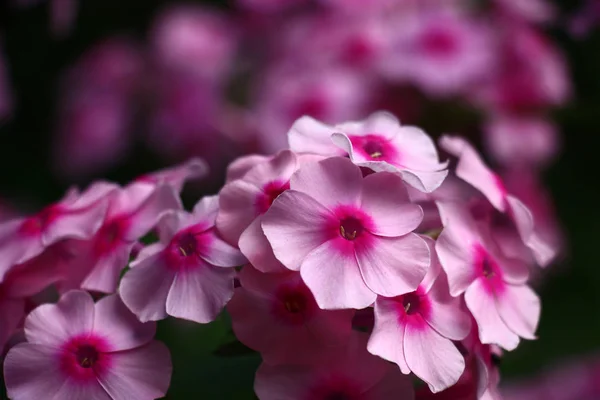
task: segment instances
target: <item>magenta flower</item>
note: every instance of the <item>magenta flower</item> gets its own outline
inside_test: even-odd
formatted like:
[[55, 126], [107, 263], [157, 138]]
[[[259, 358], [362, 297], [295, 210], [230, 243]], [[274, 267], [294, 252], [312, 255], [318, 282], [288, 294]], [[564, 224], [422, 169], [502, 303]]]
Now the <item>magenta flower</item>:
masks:
[[432, 265], [424, 279], [416, 291], [392, 298], [378, 297], [375, 303], [375, 325], [367, 347], [370, 353], [396, 363], [404, 374], [412, 372], [428, 384], [432, 392], [439, 392], [455, 384], [463, 373], [465, 366], [465, 360], [452, 342], [462, 340], [468, 335], [470, 328], [470, 318], [460, 307], [460, 302], [449, 295], [445, 276], [441, 269], [433, 248], [434, 243], [430, 238], [428, 242], [432, 253]]
[[42, 253], [47, 247], [64, 239], [72, 238], [81, 239], [89, 239], [97, 232], [107, 211], [107, 205], [106, 196], [116, 190], [116, 186], [101, 182], [90, 186], [84, 193], [79, 194], [76, 189], [72, 189], [58, 202], [50, 205], [33, 215], [4, 222], [0, 224], [0, 282], [13, 265], [20, 264]]
[[370, 354], [365, 350], [366, 338], [362, 335], [356, 334], [348, 345], [341, 348], [337, 348], [329, 354], [328, 361], [312, 366], [302, 366], [286, 365], [272, 366], [266, 363], [262, 364], [257, 371], [254, 388], [259, 400], [297, 400], [360, 399], [379, 400], [396, 398], [404, 400], [414, 400], [414, 393], [410, 379], [404, 376], [394, 367], [380, 358]]
[[296, 272], [273, 274], [260, 273], [247, 264], [239, 275], [241, 287], [235, 289], [235, 293], [227, 308], [232, 320], [232, 327], [237, 338], [247, 346], [260, 352], [263, 360], [270, 364], [312, 364], [324, 361], [323, 356], [336, 346], [343, 346], [347, 341], [352, 331], [351, 323], [354, 310], [340, 310], [326, 311], [319, 308], [311, 292], [302, 281], [300, 275]]
[[529, 249], [538, 264], [543, 267], [548, 265], [556, 255], [556, 250], [543, 240], [537, 231], [531, 211], [518, 199], [508, 193], [503, 182], [483, 161], [475, 149], [464, 139], [451, 136], [443, 136], [440, 140], [441, 145], [447, 152], [459, 158], [456, 168], [456, 175], [480, 191], [489, 201], [496, 210], [507, 215], [512, 220], [515, 229], [523, 242]]
[[370, 175], [363, 179], [360, 168], [352, 164], [350, 160], [336, 157], [305, 165], [291, 177], [289, 190], [280, 195], [263, 217], [262, 227], [278, 260], [289, 269], [299, 271], [306, 284], [313, 293], [320, 309], [365, 308], [374, 302], [377, 294], [390, 297], [414, 291], [423, 279], [429, 265], [429, 250], [424, 240], [412, 232], [421, 222], [423, 215], [421, 207], [410, 203], [401, 178], [394, 174], [383, 172]]
[[444, 229], [437, 240], [436, 249], [442, 266], [447, 275], [451, 294], [455, 297], [465, 292], [466, 305], [477, 322], [481, 342], [485, 344], [496, 344], [508, 350], [512, 350], [517, 347], [520, 338], [535, 339], [535, 332], [540, 316], [540, 302], [538, 297], [526, 284], [528, 276], [528, 268], [522, 260], [507, 258], [490, 238], [484, 227], [478, 226], [466, 209], [457, 204], [447, 203], [439, 203]]
[[168, 349], [161, 343], [152, 340], [156, 326], [152, 323], [141, 324], [127, 309], [116, 295], [106, 297], [94, 304], [90, 295], [81, 291], [71, 291], [61, 297], [57, 304], [48, 304], [40, 306], [30, 313], [25, 322], [26, 343], [18, 344], [9, 351], [4, 362], [4, 374], [8, 396], [15, 400], [24, 400], [50, 398], [79, 400], [122, 399], [150, 400], [164, 396], [168, 388], [171, 374], [171, 363]]
[[219, 195], [219, 212], [217, 216], [216, 226], [222, 236], [231, 244], [239, 247], [241, 251], [252, 264], [259, 270], [265, 272], [275, 272], [285, 270], [273, 254], [272, 250], [261, 228], [262, 216], [280, 194], [289, 188], [289, 181], [291, 176], [298, 168], [299, 162], [295, 154], [286, 150], [281, 152], [270, 160], [257, 164], [240, 178], [225, 185]]
[[81, 275], [83, 270], [85, 276], [81, 284], [82, 288], [110, 294], [116, 290], [121, 270], [127, 266], [131, 251], [135, 243], [151, 230], [157, 223], [163, 213], [173, 209], [181, 209], [181, 203], [179, 198], [172, 187], [168, 185], [150, 185], [144, 182], [134, 182], [122, 189], [117, 190], [109, 196], [109, 204], [107, 213], [102, 225], [90, 242], [84, 244], [87, 254], [78, 260], [84, 264], [74, 266], [78, 271], [74, 271], [74, 278]]
[[218, 205], [218, 200], [215, 196], [205, 198], [197, 203], [191, 215], [181, 211], [173, 211], [164, 215], [159, 224], [160, 242], [149, 246], [142, 250], [135, 261], [131, 263], [132, 269], [126, 273], [121, 282], [120, 293], [125, 304], [141, 321], [158, 320], [165, 318], [169, 315], [202, 323], [213, 321], [233, 294], [234, 267], [243, 265], [246, 261], [239, 251], [226, 243], [218, 237], [214, 228]]
[[[446, 169], [447, 163], [440, 163], [435, 145], [429, 136], [419, 128], [408, 126], [400, 126], [399, 122], [393, 115], [383, 112], [376, 112], [363, 121], [342, 123], [333, 127], [328, 127], [308, 117], [301, 118], [293, 126], [288, 134], [291, 149], [300, 152], [309, 152], [329, 156], [348, 154], [351, 160], [357, 165], [369, 168], [375, 171], [385, 171], [399, 173], [408, 184], [422, 191], [430, 192], [439, 187], [448, 173]], [[332, 146], [332, 142], [344, 151], [342, 152]]]

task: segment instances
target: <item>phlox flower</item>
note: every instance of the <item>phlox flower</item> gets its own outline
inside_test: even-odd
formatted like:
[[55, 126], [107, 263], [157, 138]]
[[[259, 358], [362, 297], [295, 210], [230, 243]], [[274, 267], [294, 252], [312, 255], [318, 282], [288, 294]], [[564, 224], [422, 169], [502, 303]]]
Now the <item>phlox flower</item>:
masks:
[[263, 216], [262, 227], [277, 259], [289, 269], [299, 271], [304, 281], [313, 293], [320, 308], [328, 309], [351, 308], [361, 309], [375, 302], [376, 294], [391, 297], [415, 290], [424, 277], [429, 265], [429, 250], [425, 241], [412, 232], [421, 222], [423, 215], [421, 207], [410, 203], [401, 178], [395, 174], [384, 172], [372, 174], [363, 179], [360, 168], [346, 158], [335, 157], [304, 165], [291, 177], [289, 189], [280, 195]]
[[168, 349], [161, 343], [152, 340], [155, 333], [155, 323], [142, 324], [127, 309], [116, 295], [105, 297], [94, 304], [92, 297], [84, 291], [70, 291], [61, 297], [58, 303], [41, 305], [31, 312], [25, 321], [25, 334], [27, 342], [16, 345], [8, 352], [4, 364], [4, 374], [8, 396], [15, 400], [31, 400], [48, 398], [78, 400], [148, 400], [163, 397], [168, 387], [171, 374], [171, 363]]
[[460, 137], [448, 136], [443, 136], [440, 140], [441, 147], [451, 154], [457, 157], [456, 174], [459, 178], [465, 181], [481, 192], [496, 210], [508, 216], [512, 222], [523, 243], [528, 247], [537, 263], [543, 267], [548, 265], [556, 255], [556, 249], [552, 248], [539, 234], [535, 225], [532, 213], [519, 199], [508, 193], [504, 184], [500, 177], [493, 172], [483, 161], [480, 156], [470, 143]]
[[404, 374], [413, 373], [427, 383], [432, 392], [439, 392], [455, 384], [463, 373], [465, 366], [464, 358], [452, 342], [462, 340], [468, 335], [470, 328], [470, 317], [461, 309], [460, 302], [449, 295], [445, 276], [441, 269], [433, 248], [434, 244], [433, 240], [427, 239], [432, 251], [432, 264], [426, 276], [416, 291], [392, 298], [378, 297], [375, 303], [375, 324], [367, 347], [368, 351], [385, 359], [396, 363]]
[[262, 216], [280, 194], [289, 188], [289, 179], [299, 166], [299, 161], [295, 154], [288, 150], [284, 150], [269, 160], [257, 164], [245, 173], [241, 178], [228, 183], [224, 186], [219, 195], [219, 212], [217, 216], [216, 225], [219, 232], [230, 244], [237, 246], [252, 264], [259, 270], [265, 272], [276, 272], [284, 269], [280, 262], [276, 259], [261, 228]]
[[274, 274], [261, 273], [247, 264], [239, 275], [241, 287], [236, 288], [234, 296], [226, 307], [231, 317], [233, 330], [237, 338], [247, 346], [260, 352], [263, 360], [270, 364], [312, 364], [323, 361], [323, 355], [327, 355], [331, 348], [344, 345], [352, 331], [351, 323], [354, 310], [336, 310], [326, 311], [319, 308], [311, 292], [302, 281], [299, 273], [291, 271]]
[[447, 174], [446, 163], [440, 163], [435, 145], [431, 138], [419, 128], [411, 126], [401, 126], [399, 122], [393, 115], [383, 112], [378, 112], [369, 116], [366, 120], [349, 122], [333, 126], [327, 126], [309, 117], [304, 117], [295, 122], [288, 134], [290, 148], [297, 152], [307, 152], [330, 156], [348, 154], [351, 160], [357, 165], [377, 171], [385, 171], [399, 173], [408, 184], [422, 191], [431, 192], [440, 186]]
[[74, 271], [71, 280], [76, 286], [78, 277], [82, 277], [81, 288], [106, 293], [111, 293], [116, 290], [121, 270], [127, 266], [132, 248], [136, 242], [153, 229], [164, 212], [174, 209], [181, 209], [181, 201], [172, 187], [166, 184], [158, 185], [150, 185], [145, 182], [133, 182], [127, 186], [112, 193], [108, 197], [109, 204], [106, 216], [97, 232], [91, 240], [82, 244], [84, 253], [73, 266]]
[[478, 225], [463, 206], [447, 202], [439, 202], [439, 206], [444, 228], [436, 243], [436, 250], [442, 266], [448, 277], [451, 296], [458, 296], [464, 293], [465, 302], [477, 323], [480, 341], [485, 344], [496, 344], [507, 350], [516, 349], [520, 338], [535, 339], [535, 332], [540, 316], [540, 301], [536, 294], [526, 285], [528, 274], [528, 267], [523, 261], [506, 257], [491, 238], [484, 225]]
[[395, 367], [378, 357], [369, 354], [365, 349], [366, 339], [362, 334], [355, 334], [348, 345], [330, 352], [328, 360], [313, 366], [297, 365], [282, 365], [272, 366], [266, 363], [262, 364], [257, 371], [254, 388], [259, 400], [318, 400], [341, 399], [384, 400], [395, 398], [406, 400], [414, 400], [414, 392], [409, 378], [402, 375]]
[[181, 193], [185, 184], [189, 180], [200, 179], [205, 177], [209, 171], [206, 162], [202, 159], [194, 156], [187, 161], [177, 165], [157, 171], [143, 175], [137, 178], [136, 182], [143, 182], [151, 185], [158, 186], [163, 184], [171, 186], [177, 193]]
[[106, 196], [117, 189], [115, 185], [100, 182], [92, 185], [85, 192], [80, 193], [74, 188], [68, 191], [63, 199], [44, 208], [36, 214], [3, 222], [0, 225], [0, 282], [13, 265], [20, 264], [42, 253], [47, 247], [64, 239], [74, 238], [79, 239], [90, 239], [99, 229], [107, 211], [107, 205]]
[[169, 315], [202, 323], [213, 321], [233, 294], [234, 267], [246, 263], [244, 257], [234, 248], [218, 237], [214, 228], [219, 200], [215, 197], [206, 197], [197, 204], [191, 214], [180, 211], [172, 211], [163, 216], [159, 224], [160, 242], [144, 248], [131, 264], [131, 268], [123, 277], [119, 291], [125, 304], [141, 321], [158, 320], [165, 318]]

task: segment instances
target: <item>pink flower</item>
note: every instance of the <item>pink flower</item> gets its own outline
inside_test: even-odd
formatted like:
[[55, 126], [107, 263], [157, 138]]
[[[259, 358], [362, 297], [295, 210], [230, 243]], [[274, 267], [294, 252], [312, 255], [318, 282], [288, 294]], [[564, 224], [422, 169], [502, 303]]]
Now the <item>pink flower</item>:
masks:
[[189, 180], [200, 179], [205, 177], [209, 172], [208, 167], [202, 158], [194, 157], [185, 162], [172, 167], [167, 168], [147, 174], [141, 176], [136, 179], [137, 182], [143, 182], [151, 185], [158, 186], [163, 184], [171, 186], [177, 193], [181, 193], [185, 184]]
[[117, 190], [109, 196], [109, 204], [106, 216], [100, 228], [91, 240], [83, 244], [85, 248], [83, 257], [79, 257], [80, 264], [76, 263], [73, 267], [79, 271], [73, 271], [72, 283], [77, 287], [76, 277], [82, 275], [81, 288], [107, 293], [111, 293], [116, 290], [121, 270], [127, 266], [132, 248], [136, 242], [153, 229], [164, 212], [174, 209], [181, 209], [181, 202], [171, 185], [150, 185], [144, 182], [134, 182], [122, 189]]
[[[440, 163], [435, 145], [429, 136], [418, 128], [410, 126], [400, 126], [399, 122], [393, 115], [383, 112], [376, 112], [363, 121], [345, 123], [330, 127], [320, 123], [309, 117], [300, 118], [292, 127], [288, 134], [291, 149], [298, 152], [311, 152], [328, 156], [348, 154], [351, 160], [357, 165], [377, 171], [385, 171], [399, 173], [408, 184], [422, 191], [431, 192], [440, 186], [447, 174], [446, 163]], [[343, 150], [336, 149], [335, 145]]]
[[101, 182], [90, 186], [84, 193], [80, 194], [73, 188], [59, 202], [49, 205], [37, 213], [27, 217], [10, 220], [0, 224], [0, 282], [13, 265], [20, 264], [42, 253], [49, 246], [67, 238], [89, 239], [97, 232], [107, 211], [107, 204], [105, 197], [116, 189], [115, 185], [107, 184]]
[[312, 364], [323, 361], [323, 355], [335, 347], [344, 345], [352, 331], [351, 323], [354, 312], [350, 310], [325, 311], [320, 309], [316, 303], [313, 296], [297, 272], [291, 272], [276, 274], [263, 274], [246, 265], [239, 276], [241, 287], [235, 289], [235, 293], [227, 308], [232, 320], [232, 327], [237, 338], [246, 345], [260, 352], [263, 360], [270, 364]]
[[454, 156], [458, 157], [458, 163], [456, 167], [456, 175], [471, 185], [482, 193], [496, 210], [506, 215], [512, 222], [522, 241], [529, 249], [538, 264], [543, 267], [548, 265], [556, 255], [557, 251], [548, 244], [538, 233], [531, 211], [518, 199], [508, 193], [503, 182], [483, 161], [475, 149], [464, 139], [451, 136], [443, 136], [440, 140], [441, 147]]
[[289, 179], [298, 168], [299, 162], [295, 154], [288, 150], [284, 150], [270, 160], [257, 164], [240, 178], [225, 185], [219, 195], [219, 211], [216, 224], [221, 235], [231, 244], [239, 247], [242, 252], [257, 269], [264, 272], [276, 272], [285, 270], [273, 254], [272, 250], [261, 228], [262, 216], [280, 194], [289, 188]]
[[526, 284], [528, 276], [528, 267], [520, 260], [506, 257], [492, 240], [485, 226], [477, 225], [464, 207], [447, 202], [438, 203], [444, 225], [444, 229], [437, 240], [436, 249], [442, 266], [448, 277], [451, 296], [458, 296], [463, 293], [468, 308], [477, 322], [481, 342], [485, 344], [496, 344], [508, 350], [512, 350], [517, 347], [520, 338], [535, 339], [535, 332], [540, 316], [540, 302], [538, 297]]
[[171, 373], [171, 363], [168, 349], [161, 343], [152, 340], [155, 332], [155, 325], [151, 323], [141, 324], [127, 309], [116, 295], [106, 297], [94, 304], [90, 295], [81, 291], [71, 291], [61, 297], [57, 304], [48, 304], [40, 306], [30, 313], [25, 322], [26, 343], [18, 344], [9, 351], [4, 362], [4, 374], [8, 396], [15, 400], [23, 400], [48, 398], [80, 400], [123, 399], [148, 400], [163, 397], [168, 389]]
[[312, 366], [300, 366], [286, 365], [272, 366], [266, 363], [262, 364], [257, 371], [254, 388], [259, 400], [296, 400], [359, 399], [380, 400], [396, 398], [404, 400], [414, 400], [414, 392], [410, 380], [385, 361], [368, 353], [365, 348], [366, 338], [362, 335], [356, 334], [348, 345], [329, 354], [328, 361]]
[[240, 253], [217, 236], [214, 226], [218, 207], [217, 196], [205, 198], [198, 203], [191, 214], [180, 211], [173, 211], [164, 215], [159, 224], [160, 242], [149, 246], [142, 250], [135, 261], [131, 263], [132, 269], [126, 273], [121, 283], [120, 294], [128, 308], [134, 312], [141, 321], [160, 320], [169, 315], [202, 323], [213, 321], [233, 294], [234, 267], [244, 264], [245, 260]]
[[413, 82], [430, 95], [437, 96], [446, 96], [465, 91], [488, 74], [492, 65], [490, 32], [481, 22], [452, 9], [440, 10], [436, 7], [433, 11], [405, 13], [396, 22], [397, 26], [395, 44], [385, 69], [385, 74], [397, 79], [405, 79]]
[[272, 153], [287, 148], [287, 144], [285, 134], [294, 121], [303, 116], [307, 115], [327, 123], [337, 123], [347, 120], [353, 116], [362, 114], [371, 97], [367, 82], [359, 75], [345, 68], [337, 67], [320, 68], [316, 70], [309, 68], [300, 68], [298, 63], [291, 65], [280, 65], [267, 72], [255, 96], [255, 107], [257, 126], [259, 146], [262, 152]]
[[354, 165], [348, 159], [335, 157], [315, 163], [306, 164], [293, 175], [290, 182], [290, 190], [284, 192], [275, 200], [263, 217], [262, 228], [270, 243], [277, 259], [287, 268], [300, 272], [303, 279], [314, 295], [319, 307], [326, 309], [349, 308], [364, 308], [373, 303], [377, 294], [391, 297], [415, 290], [424, 277], [429, 265], [429, 250], [424, 240], [412, 232], [421, 222], [423, 214], [419, 206], [410, 203], [401, 178], [396, 175], [385, 172], [372, 174], [363, 179], [360, 168]]
[[463, 373], [465, 366], [465, 360], [452, 342], [462, 340], [468, 335], [470, 327], [469, 316], [461, 310], [459, 301], [449, 296], [445, 277], [435, 256], [433, 240], [429, 239], [428, 242], [432, 251], [432, 265], [424, 279], [416, 291], [392, 298], [378, 297], [375, 303], [375, 325], [367, 347], [370, 353], [396, 363], [404, 374], [412, 372], [427, 383], [432, 392], [439, 392], [455, 384]]
[[152, 35], [152, 44], [155, 52], [154, 57], [160, 67], [177, 74], [191, 74], [198, 78], [214, 81], [220, 81], [226, 76], [231, 67], [237, 44], [236, 40], [235, 27], [225, 14], [220, 14], [213, 10], [188, 5], [173, 7], [160, 15], [155, 24]]
[[556, 126], [549, 120], [541, 116], [531, 115], [522, 115], [501, 114], [492, 117], [484, 127], [485, 131], [486, 148], [502, 166], [512, 168], [519, 167], [538, 168], [546, 166], [558, 152], [560, 143]]

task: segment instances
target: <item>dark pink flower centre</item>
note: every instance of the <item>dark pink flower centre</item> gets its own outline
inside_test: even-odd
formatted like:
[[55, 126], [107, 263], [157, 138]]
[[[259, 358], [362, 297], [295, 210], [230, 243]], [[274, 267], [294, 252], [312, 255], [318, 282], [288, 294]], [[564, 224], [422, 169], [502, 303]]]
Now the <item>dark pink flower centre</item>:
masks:
[[313, 314], [318, 308], [314, 299], [308, 288], [303, 285], [288, 285], [286, 284], [278, 289], [275, 295], [277, 300], [273, 305], [273, 312], [278, 318], [293, 325], [301, 324], [311, 318]]
[[349, 240], [354, 240], [361, 235], [364, 230], [364, 227], [359, 219], [352, 217], [347, 217], [340, 221], [340, 234], [344, 239]]
[[102, 255], [108, 253], [116, 248], [123, 240], [128, 225], [128, 221], [126, 217], [116, 217], [106, 222], [100, 229], [96, 235], [95, 239], [94, 248], [96, 255]]
[[99, 357], [99, 353], [95, 347], [90, 345], [80, 345], [76, 351], [76, 359], [80, 366], [84, 368], [89, 368], [93, 367], [96, 362], [98, 361]]
[[282, 193], [290, 188], [289, 181], [271, 181], [265, 185], [262, 189], [262, 193], [257, 200], [257, 206], [258, 210], [261, 214], [266, 212], [270, 207], [276, 198]]
[[441, 30], [431, 30], [422, 37], [421, 44], [424, 50], [429, 53], [442, 56], [447, 56], [452, 54], [458, 50], [458, 44], [456, 38], [449, 32]]
[[165, 257], [166, 265], [170, 268], [179, 271], [190, 268], [198, 268], [201, 264], [200, 256], [208, 251], [212, 239], [205, 226], [200, 224], [188, 228], [177, 233], [171, 240], [165, 251]]
[[421, 307], [421, 301], [420, 297], [415, 293], [409, 293], [404, 295], [402, 300], [402, 304], [405, 311], [408, 315], [411, 315], [419, 312]]
[[45, 208], [36, 214], [26, 219], [23, 223], [20, 228], [20, 232], [26, 235], [38, 235], [44, 230], [54, 221], [61, 215], [62, 211], [59, 206], [52, 205]]
[[366, 158], [376, 161], [385, 161], [395, 163], [397, 163], [397, 151], [387, 139], [377, 134], [369, 134], [362, 136], [349, 136], [349, 138], [355, 151], [361, 153]]
[[190, 232], [185, 232], [182, 236], [178, 238], [177, 243], [178, 250], [182, 257], [193, 257], [197, 255], [198, 248], [198, 244], [196, 239], [194, 235]]

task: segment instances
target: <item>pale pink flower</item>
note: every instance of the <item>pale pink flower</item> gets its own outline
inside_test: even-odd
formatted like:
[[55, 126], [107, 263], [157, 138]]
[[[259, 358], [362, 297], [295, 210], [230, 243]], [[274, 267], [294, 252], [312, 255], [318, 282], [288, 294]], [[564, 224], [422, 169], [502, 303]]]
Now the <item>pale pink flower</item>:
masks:
[[206, 79], [213, 82], [222, 80], [228, 73], [231, 66], [237, 45], [236, 40], [235, 26], [228, 16], [207, 8], [188, 5], [183, 6], [179, 5], [171, 8], [160, 15], [153, 29], [151, 39], [155, 59], [159, 67], [177, 74], [191, 74], [197, 78]]
[[497, 211], [506, 215], [512, 222], [522, 241], [529, 249], [538, 264], [543, 267], [548, 265], [556, 255], [557, 249], [551, 247], [539, 234], [531, 211], [516, 197], [508, 193], [504, 184], [500, 177], [487, 166], [470, 143], [460, 137], [450, 136], [443, 136], [440, 141], [441, 147], [449, 153], [457, 157], [456, 173], [458, 177], [471, 185], [482, 193]]
[[297, 152], [307, 152], [330, 156], [347, 154], [355, 164], [376, 171], [398, 172], [409, 185], [428, 193], [439, 187], [448, 173], [446, 169], [447, 163], [440, 163], [435, 145], [431, 138], [419, 128], [411, 126], [402, 126], [394, 116], [385, 112], [376, 112], [363, 121], [352, 121], [329, 127], [309, 117], [304, 117], [295, 122], [288, 134], [290, 148]]
[[[85, 249], [73, 266], [73, 275], [70, 279], [72, 284], [67, 287], [79, 286], [85, 289], [107, 293], [111, 293], [116, 290], [121, 270], [127, 266], [132, 248], [136, 242], [153, 229], [164, 212], [182, 208], [181, 201], [172, 187], [168, 185], [150, 185], [144, 182], [135, 182], [108, 195], [108, 210], [100, 228], [90, 241], [82, 244]], [[82, 277], [82, 281], [76, 281]]]
[[131, 263], [131, 269], [123, 277], [119, 291], [127, 307], [142, 321], [165, 319], [167, 315], [203, 323], [213, 321], [233, 294], [234, 267], [247, 262], [239, 252], [219, 238], [214, 228], [218, 207], [217, 196], [205, 198], [198, 202], [191, 214], [180, 211], [173, 211], [164, 215], [159, 224], [160, 242], [151, 245], [142, 250], [135, 261]]
[[260, 366], [256, 374], [254, 388], [259, 400], [302, 400], [306, 399], [317, 400], [339, 399], [384, 400], [395, 398], [406, 400], [414, 400], [414, 393], [410, 379], [402, 375], [395, 367], [378, 357], [369, 354], [366, 350], [366, 338], [361, 334], [356, 334], [348, 345], [333, 351], [329, 354], [328, 361], [313, 366], [293, 365], [282, 365], [274, 366], [264, 363]]
[[326, 311], [319, 308], [311, 292], [302, 281], [299, 273], [290, 271], [284, 273], [272, 274], [261, 273], [247, 264], [239, 275], [241, 287], [235, 289], [235, 295], [226, 307], [231, 317], [233, 330], [237, 338], [247, 346], [260, 352], [263, 360], [270, 364], [312, 364], [324, 361], [323, 357], [334, 347], [344, 345], [352, 331], [351, 323], [354, 310], [338, 310]]
[[200, 158], [194, 157], [183, 163], [167, 168], [140, 176], [136, 180], [136, 182], [143, 182], [152, 185], [157, 186], [165, 184], [171, 186], [177, 193], [181, 193], [185, 184], [189, 180], [194, 180], [203, 178], [207, 176], [209, 171], [207, 164]]
[[384, 64], [386, 74], [392, 78], [407, 80], [415, 84], [428, 94], [435, 96], [447, 96], [466, 91], [489, 73], [492, 66], [491, 39], [490, 32], [482, 22], [455, 10], [441, 10], [437, 8], [431, 11], [404, 13], [396, 20], [395, 41], [389, 60]]
[[164, 396], [169, 385], [171, 373], [171, 362], [168, 348], [161, 343], [152, 340], [155, 333], [155, 323], [142, 324], [127, 309], [116, 295], [106, 297], [94, 304], [92, 297], [84, 291], [71, 291], [62, 296], [57, 304], [48, 304], [40, 306], [30, 313], [25, 322], [26, 343], [18, 344], [9, 351], [4, 362], [4, 374], [8, 396], [15, 400], [25, 400], [49, 398], [79, 400], [100, 400], [123, 399], [150, 400]]
[[261, 164], [259, 163], [267, 162], [272, 159], [272, 156], [263, 155], [259, 154], [251, 154], [249, 155], [241, 156], [230, 163], [227, 168], [226, 177], [226, 184], [237, 179], [241, 178], [251, 169], [256, 165]]
[[477, 322], [481, 342], [485, 344], [496, 344], [508, 350], [516, 349], [521, 337], [527, 339], [536, 339], [535, 332], [540, 316], [540, 299], [526, 284], [528, 273], [527, 265], [522, 260], [507, 258], [492, 240], [485, 225], [478, 224], [470, 215], [467, 209], [460, 205], [447, 202], [438, 203], [444, 225], [444, 229], [436, 242], [436, 249], [442, 266], [447, 275], [451, 294], [456, 297], [463, 293], [468, 308]]
[[463, 373], [465, 366], [464, 358], [452, 342], [462, 340], [468, 335], [470, 328], [470, 318], [461, 308], [460, 302], [449, 295], [446, 278], [435, 255], [434, 242], [428, 238], [428, 243], [432, 252], [432, 264], [427, 274], [416, 291], [392, 298], [378, 297], [375, 303], [375, 324], [367, 347], [368, 351], [385, 359], [396, 363], [404, 374], [413, 373], [427, 383], [432, 392], [439, 392], [455, 384]]
[[99, 229], [107, 211], [107, 202], [105, 197], [115, 190], [117, 186], [101, 182], [92, 185], [84, 192], [80, 194], [75, 188], [70, 189], [63, 199], [46, 207], [37, 213], [27, 217], [14, 219], [0, 223], [0, 282], [13, 265], [20, 264], [40, 254], [49, 246], [62, 240], [71, 238], [80, 239], [90, 239]]
[[347, 159], [335, 157], [302, 166], [291, 178], [290, 188], [277, 198], [263, 217], [262, 228], [270, 243], [277, 259], [288, 268], [300, 272], [303, 279], [314, 295], [320, 307], [326, 309], [349, 308], [363, 308], [373, 304], [377, 294], [390, 297], [414, 291], [425, 276], [430, 260], [429, 250], [425, 241], [412, 232], [421, 222], [423, 215], [421, 207], [410, 203], [403, 182], [399, 176], [385, 172], [372, 174], [363, 179], [360, 168]]
[[491, 117], [484, 127], [486, 146], [489, 153], [502, 165], [509, 168], [524, 167], [539, 169], [549, 164], [559, 151], [560, 141], [555, 123], [542, 116], [526, 115], [500, 114]]
[[259, 270], [265, 272], [275, 272], [285, 270], [273, 254], [270, 245], [261, 228], [262, 216], [280, 194], [289, 188], [289, 179], [299, 166], [299, 162], [295, 154], [288, 150], [284, 150], [269, 160], [255, 165], [240, 178], [225, 185], [219, 195], [219, 211], [216, 224], [219, 233], [231, 244], [239, 247], [248, 260]]
[[265, 73], [260, 86], [256, 91], [253, 101], [255, 105], [257, 137], [261, 151], [268, 153], [273, 153], [288, 147], [285, 134], [294, 121], [303, 116], [307, 115], [327, 123], [340, 123], [362, 113], [370, 101], [371, 96], [368, 83], [359, 75], [345, 68], [335, 67], [320, 68], [316, 70], [309, 68], [301, 68], [299, 64], [287, 65], [278, 66]]

